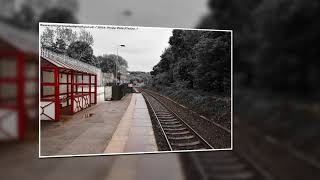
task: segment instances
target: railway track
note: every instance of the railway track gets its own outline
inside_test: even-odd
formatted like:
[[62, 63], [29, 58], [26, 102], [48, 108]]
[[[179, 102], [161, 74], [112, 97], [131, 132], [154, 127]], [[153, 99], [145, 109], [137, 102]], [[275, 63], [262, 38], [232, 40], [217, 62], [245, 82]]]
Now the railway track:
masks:
[[[245, 180], [273, 180], [274, 178], [269, 172], [265, 170], [248, 156], [235, 151], [219, 151], [215, 152], [208, 152], [181, 154], [180, 158], [187, 167], [185, 169], [185, 173], [192, 179], [211, 180], [232, 180], [236, 179]], [[163, 132], [166, 136], [167, 143], [171, 145], [171, 146], [172, 150], [186, 150], [184, 146], [172, 146], [172, 144], [176, 144], [175, 139], [172, 139], [172, 134], [177, 135], [173, 137], [179, 137], [183, 135], [182, 137], [194, 138], [194, 140], [188, 142], [188, 149], [215, 149], [210, 144], [206, 144], [206, 140], [201, 143], [202, 136], [198, 135], [190, 126], [184, 127], [176, 126], [172, 129], [169, 125], [184, 124], [182, 118], [180, 123], [180, 119], [178, 115], [173, 112], [150, 91], [146, 90], [140, 90], [144, 96], [147, 102], [151, 107], [153, 112], [156, 116], [157, 120], [162, 126]], [[199, 139], [195, 138], [195, 134], [201, 138]], [[203, 144], [196, 146], [194, 144]], [[187, 129], [191, 128], [191, 132]], [[174, 128], [176, 130], [169, 131]]]
[[200, 135], [181, 118], [177, 114], [172, 111], [164, 104], [156, 98], [151, 94], [143, 90], [142, 93], [150, 107], [157, 121], [166, 140], [168, 146], [171, 151], [186, 150], [214, 149], [212, 145], [211, 145]]
[[245, 157], [241, 156], [233, 151], [217, 151], [219, 152], [210, 153], [206, 152], [202, 153], [193, 153], [181, 155], [182, 160], [185, 164], [189, 164], [189, 168], [186, 168], [186, 174], [190, 173], [189, 170], [194, 170], [194, 173], [187, 176], [192, 176], [196, 173], [197, 179], [206, 180], [274, 180], [274, 177], [268, 172], [263, 169], [257, 164], [249, 159]]

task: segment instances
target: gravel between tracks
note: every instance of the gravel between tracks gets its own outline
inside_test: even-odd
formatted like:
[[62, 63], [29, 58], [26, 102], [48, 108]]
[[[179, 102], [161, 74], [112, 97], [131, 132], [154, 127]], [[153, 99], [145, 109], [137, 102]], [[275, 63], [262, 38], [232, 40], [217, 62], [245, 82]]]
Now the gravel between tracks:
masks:
[[[169, 100], [153, 92], [152, 95], [159, 99], [168, 107], [174, 112], [178, 115], [187, 123], [192, 127], [203, 137], [216, 149], [224, 149], [231, 148], [231, 134], [220, 128], [216, 126], [210, 122], [203, 119], [188, 110]], [[147, 92], [150, 93], [150, 91]]]
[[[153, 127], [155, 137], [159, 152], [160, 151], [170, 151], [170, 149], [163, 134], [156, 118], [147, 100], [146, 102], [150, 116]], [[147, 97], [143, 96], [145, 99], [146, 101], [146, 98]]]

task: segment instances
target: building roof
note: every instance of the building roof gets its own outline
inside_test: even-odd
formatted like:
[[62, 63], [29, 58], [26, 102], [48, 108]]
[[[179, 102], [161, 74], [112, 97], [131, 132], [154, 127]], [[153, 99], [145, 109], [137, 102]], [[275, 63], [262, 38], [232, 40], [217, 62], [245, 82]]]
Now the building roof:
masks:
[[20, 29], [11, 25], [5, 23], [0, 21], [0, 38], [5, 41], [9, 43], [11, 45], [24, 52], [29, 53], [38, 54], [39, 47], [38, 40], [38, 35], [37, 33], [26, 30]]
[[43, 48], [41, 50], [41, 57], [58, 67], [63, 68], [69, 69], [81, 72], [92, 74], [97, 74], [98, 71], [100, 71], [100, 69], [96, 67], [89, 64], [85, 63], [73, 58], [69, 57], [65, 55], [59, 54]]

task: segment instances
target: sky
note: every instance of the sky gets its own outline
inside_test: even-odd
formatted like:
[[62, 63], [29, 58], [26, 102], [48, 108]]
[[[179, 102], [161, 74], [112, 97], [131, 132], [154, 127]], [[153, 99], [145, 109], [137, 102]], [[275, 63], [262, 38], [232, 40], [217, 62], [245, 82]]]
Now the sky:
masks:
[[[172, 35], [172, 28], [152, 28], [148, 27], [126, 26], [93, 25], [71, 25], [71, 27], [68, 25], [64, 27], [70, 28], [74, 31], [80, 32], [81, 29], [84, 29], [88, 32], [93, 36], [94, 42], [92, 46], [94, 55], [97, 56], [101, 56], [105, 54], [117, 54], [117, 48], [118, 50], [118, 55], [124, 58], [128, 63], [128, 71], [139, 71], [150, 72], [155, 65], [160, 61], [160, 57], [164, 50], [169, 47], [168, 43], [169, 39]], [[45, 28], [44, 26], [40, 26], [39, 32], [41, 35]], [[121, 47], [120, 45], [125, 45], [125, 47]]]
[[[202, 17], [208, 13], [207, 4], [207, 0], [134, 0], [79, 0], [79, 8], [77, 15], [79, 23], [86, 24], [117, 25], [158, 27], [185, 28], [193, 28], [198, 24]], [[168, 45], [168, 41], [171, 34], [172, 29], [146, 29], [140, 28], [137, 30], [124, 30], [120, 31], [110, 30], [90, 30], [95, 40], [93, 47], [95, 56], [106, 54], [116, 54], [116, 47], [120, 44], [125, 44], [126, 48], [119, 48], [119, 55], [125, 58], [128, 62], [130, 71], [151, 71], [153, 66], [159, 62], [161, 54]]]
[[[79, 0], [79, 5], [78, 18], [80, 23], [111, 25], [144, 26], [155, 27], [188, 28], [194, 28], [199, 22], [202, 17], [208, 13], [207, 4], [207, 0], [133, 0], [94, 0], [90, 1], [86, 0]], [[128, 62], [130, 71], [151, 71], [153, 66], [159, 62], [162, 53], [171, 35], [171, 30], [159, 29], [155, 30], [145, 29], [141, 29], [134, 31], [111, 31], [101, 32], [103, 31], [93, 33], [95, 39], [94, 48], [95, 55], [98, 55], [106, 53], [116, 53], [116, 46], [121, 43], [127, 46], [119, 49], [119, 55], [125, 58]]]
[[[148, 72], [152, 70], [153, 66], [157, 64], [160, 60], [160, 56], [163, 52], [169, 46], [168, 42], [170, 37], [172, 34], [172, 29], [166, 28], [146, 28], [138, 27], [133, 30], [125, 29], [100, 29], [88, 30], [93, 35], [94, 41], [93, 47], [95, 56], [106, 54], [117, 54], [117, 47], [118, 49], [118, 55], [122, 57], [127, 60], [129, 68], [127, 69], [130, 71], [143, 71]], [[121, 47], [122, 43], [126, 47]]]
[[81, 24], [82, 23], [112, 25], [123, 25], [157, 27], [194, 28], [199, 22], [201, 18], [208, 13], [207, 4], [208, 0], [89, 0], [79, 0], [79, 5], [78, 18]]

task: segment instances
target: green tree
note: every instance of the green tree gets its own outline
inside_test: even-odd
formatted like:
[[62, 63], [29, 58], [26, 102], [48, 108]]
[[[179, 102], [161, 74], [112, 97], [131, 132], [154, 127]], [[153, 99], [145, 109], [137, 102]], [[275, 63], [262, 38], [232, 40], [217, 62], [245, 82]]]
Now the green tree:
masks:
[[200, 37], [204, 32], [205, 31], [181, 30], [173, 30], [173, 36], [170, 38], [169, 43], [171, 46], [173, 54], [173, 58], [171, 67], [174, 81], [180, 81], [184, 82], [179, 85], [181, 86], [185, 86], [185, 88], [193, 88], [193, 86], [194, 76], [192, 72], [195, 66], [196, 61], [195, 60], [195, 52], [193, 49], [194, 45], [199, 41]]
[[93, 45], [94, 41], [93, 37], [90, 32], [86, 31], [85, 29], [81, 29], [79, 36], [78, 40], [79, 39], [81, 41], [87, 42], [89, 45]]
[[72, 43], [76, 41], [82, 41], [80, 40], [79, 40], [77, 32], [72, 30], [71, 28], [65, 28], [60, 26], [58, 27], [57, 27], [55, 31], [57, 38], [58, 39], [63, 39], [66, 44], [66, 46], [68, 46]]
[[254, 66], [253, 63], [256, 59], [254, 54], [259, 46], [259, 41], [257, 41], [258, 35], [255, 30], [256, 24], [256, 17], [253, 15], [256, 11], [262, 0], [231, 0], [227, 1], [221, 0], [209, 0], [210, 13], [201, 21], [197, 27], [203, 29], [222, 29], [233, 30], [233, 44], [234, 48], [233, 52], [234, 62], [234, 70], [237, 74], [237, 76], [242, 77], [241, 83], [247, 86], [252, 85], [253, 81]]
[[209, 32], [211, 33], [206, 33], [202, 36], [200, 41], [195, 45], [194, 49], [196, 56], [198, 60], [198, 64], [194, 71], [195, 77], [195, 86], [203, 90], [208, 91], [214, 91], [223, 92], [227, 89], [224, 86], [224, 79], [225, 75], [224, 71], [225, 71], [229, 68], [230, 70], [231, 60], [231, 33], [219, 32]]
[[320, 87], [317, 82], [319, 63], [316, 58], [320, 56], [315, 44], [319, 41], [320, 20], [320, 3], [310, 0], [276, 0], [244, 0], [246, 1], [236, 0], [225, 1], [221, 0], [210, 0], [211, 13], [202, 20], [198, 27], [208, 29], [232, 29], [234, 38], [234, 65], [235, 77], [245, 77], [239, 83], [238, 78], [236, 83], [247, 86], [263, 88], [270, 91], [300, 93], [300, 95], [304, 95], [317, 92]]
[[50, 29], [51, 28], [46, 27], [42, 34], [41, 33], [40, 40], [41, 46], [45, 48], [50, 48], [54, 43], [54, 30]]
[[21, 7], [21, 8], [19, 12], [15, 14], [13, 19], [15, 24], [21, 28], [29, 29], [34, 28], [35, 22], [35, 15], [34, 11], [30, 5], [26, 3], [24, 3]]
[[116, 75], [116, 67], [118, 72], [122, 72], [123, 73], [127, 71], [128, 65], [127, 61], [123, 58], [120, 56], [117, 57], [117, 55], [111, 54], [107, 55], [99, 56], [97, 58], [100, 63], [100, 67], [103, 72], [107, 72], [112, 73], [115, 75]]
[[178, 88], [200, 89], [205, 91], [228, 92], [230, 91], [231, 55], [231, 32], [213, 32], [201, 31], [179, 30], [173, 30], [172, 36], [170, 37], [169, 42], [170, 46], [162, 53], [160, 62], [156, 65], [150, 73], [152, 76], [152, 84], [159, 86], [174, 86]]
[[66, 46], [67, 48], [65, 41], [63, 39], [59, 38], [58, 38], [55, 43], [56, 48], [55, 51], [56, 52], [62, 54], [64, 54], [66, 51]]
[[53, 7], [55, 8], [51, 8], [44, 10], [42, 14], [40, 15], [39, 22], [44, 22], [61, 23], [77, 23], [77, 21], [75, 17], [71, 11], [67, 10], [68, 9]]
[[317, 92], [316, 87], [320, 88], [316, 79], [320, 76], [319, 70], [320, 64], [318, 60], [319, 52], [315, 44], [320, 40], [319, 29], [320, 31], [320, 4], [310, 0], [300, 1], [281, 0], [279, 1], [268, 1], [264, 0], [257, 9], [255, 15], [257, 19], [257, 26], [256, 30], [259, 35], [258, 41], [262, 42], [263, 47], [259, 49], [257, 57], [259, 61], [255, 63], [258, 70], [256, 74], [257, 84], [260, 86], [281, 92], [287, 92], [289, 91], [306, 95], [312, 92]]
[[86, 63], [94, 65], [95, 64], [94, 60], [93, 51], [92, 47], [87, 43], [82, 41], [78, 41], [71, 43], [67, 49], [67, 55], [70, 57], [77, 59]]

